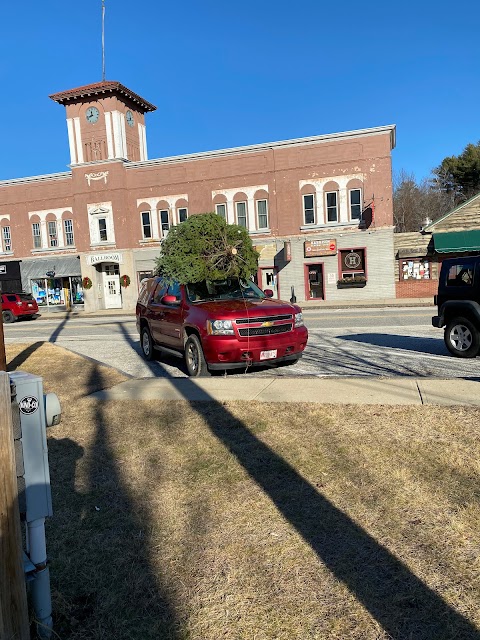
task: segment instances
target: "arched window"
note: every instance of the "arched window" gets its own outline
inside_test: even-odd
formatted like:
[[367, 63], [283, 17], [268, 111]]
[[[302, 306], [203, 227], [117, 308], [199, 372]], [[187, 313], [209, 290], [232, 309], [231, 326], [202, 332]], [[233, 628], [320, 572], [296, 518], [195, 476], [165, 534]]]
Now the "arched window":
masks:
[[324, 200], [326, 223], [338, 222], [339, 218], [339, 196], [338, 198], [339, 188], [337, 182], [329, 181], [324, 186]]
[[307, 184], [302, 187], [301, 192], [302, 201], [303, 219], [303, 225], [314, 225], [316, 222], [316, 212], [315, 214], [316, 206], [316, 191], [314, 186]]

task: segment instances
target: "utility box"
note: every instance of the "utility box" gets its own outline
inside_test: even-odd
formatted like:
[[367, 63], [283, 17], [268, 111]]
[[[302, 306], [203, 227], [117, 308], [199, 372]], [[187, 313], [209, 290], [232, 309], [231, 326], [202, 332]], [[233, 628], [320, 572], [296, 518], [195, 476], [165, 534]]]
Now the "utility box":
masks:
[[[19, 502], [20, 512], [23, 519], [28, 522], [53, 515], [48, 458], [46, 430], [47, 423], [46, 416], [46, 398], [43, 392], [43, 381], [41, 377], [23, 372], [13, 372], [9, 374], [13, 394], [12, 409]], [[58, 422], [60, 418], [60, 409], [58, 409]], [[58, 404], [55, 394], [48, 394], [54, 396]]]

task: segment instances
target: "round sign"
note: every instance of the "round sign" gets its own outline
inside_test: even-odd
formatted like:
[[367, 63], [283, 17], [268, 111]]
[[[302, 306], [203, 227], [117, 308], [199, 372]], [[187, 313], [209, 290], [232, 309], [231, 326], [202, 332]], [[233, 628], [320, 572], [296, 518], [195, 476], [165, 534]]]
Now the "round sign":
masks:
[[336, 247], [336, 246], [335, 242], [331, 242], [329, 246], [330, 251], [335, 251]]
[[361, 258], [359, 254], [354, 252], [349, 252], [345, 257], [345, 263], [346, 267], [353, 269], [357, 269], [360, 266], [361, 262]]
[[39, 403], [38, 399], [32, 396], [27, 396], [19, 401], [19, 408], [22, 414], [29, 415], [35, 413], [39, 407]]

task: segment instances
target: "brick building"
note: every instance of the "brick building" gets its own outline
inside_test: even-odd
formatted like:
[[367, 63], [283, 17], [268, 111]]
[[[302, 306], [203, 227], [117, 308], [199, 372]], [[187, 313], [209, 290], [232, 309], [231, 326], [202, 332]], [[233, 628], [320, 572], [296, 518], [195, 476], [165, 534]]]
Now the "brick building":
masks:
[[[162, 241], [170, 228], [192, 215], [213, 210], [230, 222], [246, 226], [261, 257], [257, 278], [261, 288], [273, 288], [277, 296], [298, 301], [394, 298], [393, 231], [391, 152], [396, 142], [394, 125], [158, 159], [148, 160], [145, 115], [156, 107], [118, 82], [105, 81], [51, 95], [52, 100], [65, 106], [70, 153], [70, 171], [0, 182], [0, 282], [4, 290], [18, 287], [18, 281], [45, 306], [83, 304], [86, 311], [107, 308], [134, 309], [140, 280], [152, 272]], [[86, 277], [93, 285], [86, 291], [82, 285]]]

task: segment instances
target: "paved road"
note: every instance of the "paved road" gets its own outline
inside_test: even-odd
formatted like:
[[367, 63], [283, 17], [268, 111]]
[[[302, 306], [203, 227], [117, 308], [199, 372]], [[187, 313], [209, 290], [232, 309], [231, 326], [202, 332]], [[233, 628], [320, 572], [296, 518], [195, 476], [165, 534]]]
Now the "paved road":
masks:
[[[275, 368], [266, 367], [249, 372], [250, 376], [303, 376], [326, 377], [351, 376], [405, 376], [451, 378], [478, 378], [480, 374], [480, 359], [464, 360], [449, 356], [443, 342], [442, 332], [431, 327], [432, 308], [418, 309], [386, 309], [309, 310], [304, 313], [310, 333], [309, 343], [302, 359], [294, 366]], [[186, 371], [182, 360], [171, 356], [161, 355], [157, 361], [148, 363], [142, 358], [134, 320], [131, 316], [111, 316], [107, 317], [44, 318], [5, 326], [5, 343], [50, 341], [80, 354], [117, 368], [133, 377], [186, 377]], [[229, 376], [243, 375], [243, 372], [229, 372]]]

